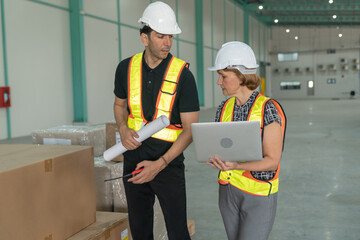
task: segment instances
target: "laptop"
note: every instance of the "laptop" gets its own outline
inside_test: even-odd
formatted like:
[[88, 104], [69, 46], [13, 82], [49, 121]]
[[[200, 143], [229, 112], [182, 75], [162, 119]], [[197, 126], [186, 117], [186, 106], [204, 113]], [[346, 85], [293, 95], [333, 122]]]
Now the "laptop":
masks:
[[262, 160], [262, 143], [260, 131], [260, 121], [237, 121], [235, 122], [214, 122], [192, 123], [191, 126], [197, 162], [208, 162], [210, 157], [218, 156], [222, 161], [257, 161]]

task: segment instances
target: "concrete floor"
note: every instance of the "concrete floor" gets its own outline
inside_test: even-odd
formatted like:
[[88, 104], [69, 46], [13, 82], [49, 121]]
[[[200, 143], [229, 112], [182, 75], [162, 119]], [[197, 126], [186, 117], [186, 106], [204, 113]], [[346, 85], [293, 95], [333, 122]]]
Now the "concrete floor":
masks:
[[[288, 124], [285, 147], [281, 161], [280, 186], [277, 215], [270, 240], [305, 240], [335, 240], [339, 239], [360, 240], [360, 156], [360, 99], [353, 100], [284, 100], [280, 101], [284, 108], [288, 118]], [[196, 162], [192, 144], [185, 152], [186, 175], [187, 181], [188, 219], [194, 219], [196, 232], [192, 240], [212, 240], [227, 239], [218, 207], [218, 196], [217, 171], [209, 166]], [[214, 121], [215, 109], [201, 110], [200, 121]], [[30, 136], [5, 140], [1, 140], [0, 143], [32, 143]]]

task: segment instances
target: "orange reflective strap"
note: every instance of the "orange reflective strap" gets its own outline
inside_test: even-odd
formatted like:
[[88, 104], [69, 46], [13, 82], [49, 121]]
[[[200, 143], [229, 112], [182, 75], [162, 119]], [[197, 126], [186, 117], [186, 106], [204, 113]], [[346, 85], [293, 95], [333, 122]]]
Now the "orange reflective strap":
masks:
[[282, 121], [281, 127], [282, 131], [283, 142], [285, 141], [285, 137], [287, 122], [287, 120], [286, 116], [282, 107], [276, 100], [272, 100], [274, 104], [278, 111], [280, 117]]

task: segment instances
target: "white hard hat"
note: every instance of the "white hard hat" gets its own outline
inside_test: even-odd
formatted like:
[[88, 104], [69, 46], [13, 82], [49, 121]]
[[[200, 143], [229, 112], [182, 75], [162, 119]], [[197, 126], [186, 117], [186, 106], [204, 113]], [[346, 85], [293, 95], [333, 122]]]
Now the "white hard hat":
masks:
[[237, 69], [243, 74], [256, 74], [256, 68], [260, 67], [256, 62], [256, 58], [254, 53], [252, 49], [246, 44], [242, 42], [236, 41], [231, 41], [223, 44], [221, 48], [218, 52], [216, 58], [214, 67], [209, 67], [208, 70], [213, 71], [221, 70], [226, 68], [231, 69]]
[[176, 17], [174, 12], [170, 6], [160, 1], [158, 1], [148, 5], [144, 11], [142, 16], [138, 22], [148, 26], [152, 29], [159, 33], [164, 34], [180, 34], [181, 30], [178, 25], [176, 21]]

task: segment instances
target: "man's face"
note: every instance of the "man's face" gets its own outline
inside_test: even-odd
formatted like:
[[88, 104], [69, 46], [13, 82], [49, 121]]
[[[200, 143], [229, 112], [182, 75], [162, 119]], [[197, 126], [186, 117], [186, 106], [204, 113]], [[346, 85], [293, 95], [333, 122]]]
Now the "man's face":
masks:
[[155, 31], [151, 31], [149, 35], [143, 34], [146, 36], [143, 36], [144, 38], [143, 42], [149, 53], [152, 59], [161, 60], [165, 59], [170, 51], [173, 41], [173, 35], [163, 34], [161, 34]]

